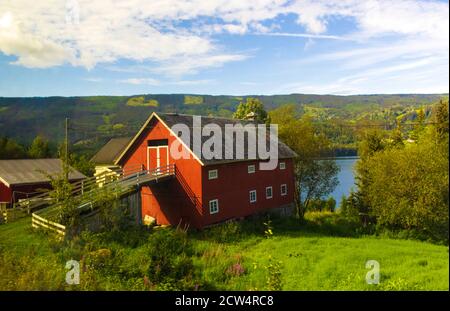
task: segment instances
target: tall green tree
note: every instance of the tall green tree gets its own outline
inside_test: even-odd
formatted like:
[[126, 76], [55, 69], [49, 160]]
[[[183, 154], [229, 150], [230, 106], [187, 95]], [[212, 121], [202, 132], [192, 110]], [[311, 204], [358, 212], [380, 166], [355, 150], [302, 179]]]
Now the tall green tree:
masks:
[[404, 146], [403, 137], [402, 125], [400, 121], [398, 119], [396, 123], [396, 128], [393, 130], [390, 138], [391, 140], [391, 145], [395, 147], [400, 147]]
[[263, 123], [270, 124], [270, 119], [262, 103], [259, 99], [255, 98], [246, 98], [246, 102], [240, 102], [232, 118], [239, 119], [247, 119], [253, 115], [254, 120], [259, 123]]
[[282, 106], [274, 110], [269, 113], [272, 123], [278, 124], [278, 128], [279, 138], [298, 154], [295, 160], [296, 192], [295, 197], [298, 217], [303, 218], [304, 214], [308, 208], [311, 201], [325, 197], [333, 191], [338, 183], [337, 175], [339, 168], [333, 160], [320, 160], [321, 157], [329, 151], [330, 143], [328, 139], [323, 135], [318, 133], [314, 127], [311, 120], [308, 116], [301, 116], [294, 104]]
[[50, 152], [49, 145], [48, 141], [41, 136], [37, 136], [33, 141], [28, 151], [28, 156], [31, 158], [45, 158], [50, 157]]
[[89, 159], [84, 154], [82, 155], [74, 153], [71, 153], [69, 157], [69, 164], [77, 170], [87, 176], [93, 176], [95, 172], [95, 164], [89, 161]]
[[355, 183], [359, 190], [348, 197], [350, 209], [354, 215], [356, 213], [366, 214], [370, 214], [371, 210], [371, 206], [368, 197], [367, 187], [371, 180], [369, 176], [367, 163], [370, 158], [374, 155], [387, 149], [389, 145], [386, 140], [387, 132], [377, 128], [369, 128], [362, 132], [358, 146], [358, 155], [360, 156], [360, 160], [356, 164], [356, 170]]
[[25, 148], [21, 145], [15, 141], [7, 137], [0, 137], [0, 159], [16, 159], [25, 158], [26, 156]]
[[437, 134], [441, 138], [448, 134], [449, 132], [449, 103], [447, 98], [447, 100], [443, 100], [441, 99], [437, 105], [434, 108], [433, 115], [434, 113], [434, 120]]
[[385, 140], [386, 132], [379, 129], [375, 128], [373, 129], [369, 129], [364, 131], [361, 136], [360, 141], [358, 148], [358, 155], [362, 158], [369, 157], [375, 153], [384, 150], [386, 147], [386, 142]]
[[421, 134], [425, 128], [425, 118], [426, 118], [424, 109], [422, 108], [420, 108], [417, 112], [416, 125], [415, 123], [414, 128], [411, 133], [411, 138], [415, 140], [418, 140]]

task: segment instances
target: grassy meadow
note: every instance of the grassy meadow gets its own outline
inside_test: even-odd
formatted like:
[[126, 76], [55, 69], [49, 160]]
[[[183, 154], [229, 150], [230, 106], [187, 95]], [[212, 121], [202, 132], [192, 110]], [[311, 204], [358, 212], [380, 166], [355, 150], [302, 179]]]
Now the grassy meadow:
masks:
[[[36, 232], [31, 229], [29, 217], [13, 223], [0, 225], [0, 290], [172, 290], [176, 289], [223, 290], [449, 290], [449, 261], [448, 246], [376, 235], [367, 236], [357, 233], [351, 225], [342, 221], [336, 213], [312, 213], [307, 215], [307, 222], [300, 224], [297, 220], [274, 218], [269, 224], [262, 218], [224, 224], [205, 230], [182, 233], [177, 243], [173, 243], [175, 235], [168, 239], [167, 234], [174, 234], [176, 229], [151, 230], [133, 227], [121, 232], [84, 233], [70, 241], [61, 242], [45, 232]], [[65, 285], [65, 262], [71, 259], [80, 260], [82, 268], [79, 285]], [[380, 264], [380, 285], [367, 285], [365, 278], [368, 271], [365, 266], [367, 260], [377, 260]], [[160, 273], [165, 278], [151, 277]], [[168, 275], [177, 282], [168, 280]]]

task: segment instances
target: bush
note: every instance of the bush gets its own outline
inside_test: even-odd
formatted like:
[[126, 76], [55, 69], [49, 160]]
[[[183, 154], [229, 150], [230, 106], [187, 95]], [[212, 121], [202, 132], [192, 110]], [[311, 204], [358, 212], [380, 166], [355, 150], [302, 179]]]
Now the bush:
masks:
[[178, 289], [186, 289], [193, 285], [189, 282], [194, 276], [194, 267], [193, 262], [190, 256], [194, 253], [185, 232], [178, 230], [168, 230], [160, 230], [153, 233], [149, 238], [146, 248], [148, 263], [146, 275], [151, 283], [167, 288], [168, 285]]
[[325, 200], [323, 199], [314, 199], [309, 202], [308, 207], [308, 211], [325, 211], [334, 212], [336, 207], [336, 202], [334, 198], [333, 197], [329, 197], [329, 198]]
[[225, 223], [217, 225], [213, 227], [204, 230], [202, 235], [208, 239], [208, 240], [212, 240], [220, 243], [233, 242], [240, 238], [241, 232], [241, 224], [234, 220], [232, 220]]
[[334, 212], [336, 208], [336, 201], [333, 197], [329, 197], [325, 202], [325, 210], [327, 211]]
[[442, 141], [437, 140], [433, 135], [433, 131], [423, 132], [418, 143], [409, 144], [401, 148], [391, 148], [375, 152], [369, 157], [363, 158], [357, 165], [359, 184], [359, 190], [364, 204], [370, 207], [370, 214], [376, 217], [377, 223], [386, 228], [394, 230], [402, 230], [421, 231], [433, 240], [448, 241], [449, 225], [449, 201], [448, 190], [449, 186], [448, 171], [449, 167], [448, 150], [448, 137]]

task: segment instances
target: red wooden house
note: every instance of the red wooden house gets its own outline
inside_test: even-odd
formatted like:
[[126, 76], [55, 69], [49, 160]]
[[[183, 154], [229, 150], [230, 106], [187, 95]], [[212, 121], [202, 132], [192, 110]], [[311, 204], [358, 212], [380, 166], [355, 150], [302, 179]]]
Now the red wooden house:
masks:
[[[134, 170], [138, 165], [146, 169], [152, 169], [170, 164], [175, 164], [176, 171], [175, 178], [141, 187], [142, 217], [154, 219], [157, 224], [188, 224], [196, 228], [201, 228], [216, 223], [231, 219], [244, 217], [257, 213], [274, 209], [287, 212], [292, 210], [294, 201], [294, 181], [293, 158], [296, 154], [280, 141], [278, 145], [279, 162], [276, 170], [259, 170], [259, 164], [260, 160], [247, 158], [226, 160], [218, 159], [206, 159], [193, 151], [193, 139], [188, 144], [172, 131], [172, 127], [176, 124], [183, 124], [191, 129], [191, 139], [193, 134], [193, 120], [192, 116], [178, 114], [160, 114], [152, 113], [140, 130], [129, 142], [125, 148], [122, 147], [119, 156], [115, 156], [112, 164], [121, 166], [125, 170]], [[202, 125], [213, 123], [224, 129], [225, 124], [243, 123], [243, 121], [219, 118], [201, 117]], [[175, 159], [171, 156], [170, 147], [176, 141], [186, 153], [190, 155], [189, 159]], [[203, 141], [208, 138], [202, 137]]]

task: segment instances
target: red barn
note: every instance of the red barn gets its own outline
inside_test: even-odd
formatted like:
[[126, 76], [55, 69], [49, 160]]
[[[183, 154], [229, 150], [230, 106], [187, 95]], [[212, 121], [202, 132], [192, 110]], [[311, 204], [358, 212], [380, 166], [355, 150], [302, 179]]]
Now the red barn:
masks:
[[[18, 160], [0, 160], [0, 205], [11, 206], [19, 200], [30, 197], [46, 189], [51, 189], [50, 181], [47, 175], [54, 176], [62, 172], [61, 159], [20, 159]], [[69, 177], [70, 182], [75, 182], [87, 178], [82, 174], [72, 168]]]
[[[157, 224], [188, 224], [196, 228], [200, 228], [230, 219], [238, 218], [273, 209], [283, 212], [292, 211], [294, 200], [294, 177], [293, 158], [296, 154], [280, 141], [278, 145], [278, 166], [273, 170], [260, 170], [258, 158], [248, 158], [250, 145], [244, 152], [246, 158], [237, 159], [235, 155], [232, 159], [224, 160], [224, 157], [207, 159], [200, 152], [194, 152], [194, 133], [196, 129], [192, 116], [177, 114], [160, 114], [152, 113], [140, 130], [121, 151], [119, 156], [115, 156], [112, 164], [121, 166], [125, 170], [132, 170], [139, 166], [148, 170], [174, 163], [176, 170], [175, 178], [141, 187], [142, 217], [155, 220]], [[202, 130], [207, 124], [214, 124], [215, 128], [224, 129], [227, 124], [246, 124], [250, 122], [221, 118], [201, 117]], [[181, 124], [190, 130], [190, 139], [181, 139], [179, 133], [173, 132], [173, 126]], [[178, 150], [189, 155], [188, 158], [175, 159], [170, 149], [174, 146], [178, 146]], [[201, 137], [203, 144], [209, 137]], [[232, 141], [237, 140], [233, 135]]]

